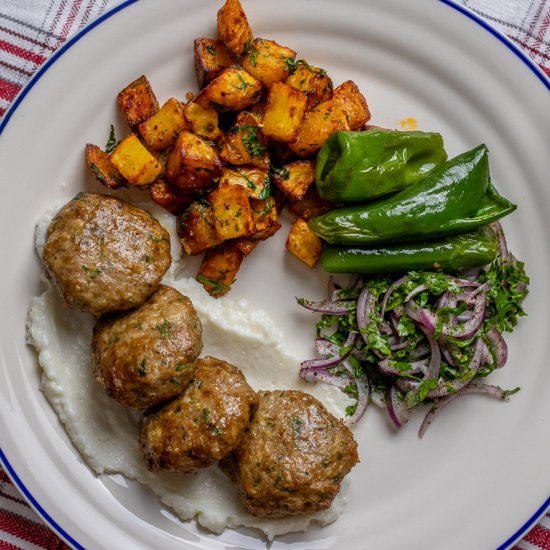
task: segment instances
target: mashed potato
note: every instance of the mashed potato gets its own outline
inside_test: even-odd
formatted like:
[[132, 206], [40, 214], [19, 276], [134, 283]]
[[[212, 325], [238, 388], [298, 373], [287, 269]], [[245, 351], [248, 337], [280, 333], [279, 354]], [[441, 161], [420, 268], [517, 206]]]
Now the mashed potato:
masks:
[[[346, 482], [330, 508], [312, 515], [279, 519], [262, 519], [247, 514], [239, 502], [236, 489], [216, 466], [201, 471], [193, 475], [149, 472], [142, 461], [138, 445], [138, 425], [140, 414], [119, 405], [109, 398], [93, 377], [90, 346], [95, 321], [93, 317], [64, 306], [54, 289], [46, 282], [46, 292], [32, 300], [28, 325], [28, 341], [36, 348], [43, 371], [41, 388], [63, 424], [69, 436], [91, 469], [96, 473], [118, 473], [147, 485], [183, 520], [195, 519], [203, 526], [217, 533], [228, 527], [252, 527], [260, 529], [270, 539], [277, 535], [306, 529], [313, 519], [323, 525], [333, 522], [341, 513], [345, 502]], [[309, 392], [320, 400], [335, 416], [343, 416], [345, 408], [350, 402], [342, 392], [330, 386], [306, 384], [298, 377], [298, 360], [284, 353], [284, 337], [265, 312], [252, 310], [246, 301], [236, 302], [230, 298], [212, 299], [194, 279], [180, 276], [185, 270], [180, 260], [176, 260], [162, 282], [176, 288], [191, 299], [202, 321], [204, 347], [202, 355], [211, 355], [227, 361], [241, 368], [251, 386], [257, 389], [291, 388]], [[175, 235], [174, 218], [157, 209], [148, 208], [172, 234], [173, 258], [179, 258], [179, 249]], [[44, 215], [37, 225], [36, 246], [40, 257], [48, 225], [59, 208], [55, 207]]]

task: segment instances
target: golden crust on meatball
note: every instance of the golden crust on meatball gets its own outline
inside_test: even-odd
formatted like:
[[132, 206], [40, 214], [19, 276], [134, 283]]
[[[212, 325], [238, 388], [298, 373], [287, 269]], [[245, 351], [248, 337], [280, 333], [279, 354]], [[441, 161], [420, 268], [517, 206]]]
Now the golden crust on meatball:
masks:
[[101, 317], [95, 327], [92, 342], [92, 351], [96, 378], [108, 395], [123, 405], [138, 409], [144, 409], [171, 399], [183, 391], [193, 377], [196, 360], [202, 349], [202, 328], [200, 320], [190, 300], [172, 287], [160, 285], [144, 304], [135, 310]]
[[358, 461], [357, 445], [349, 428], [340, 420], [334, 417], [317, 399], [306, 393], [294, 390], [259, 391], [259, 403], [253, 419], [241, 443], [233, 453], [220, 462], [220, 466], [227, 476], [238, 485], [241, 499], [246, 510], [253, 515], [268, 517], [281, 517], [291, 515], [312, 513], [329, 507], [340, 488], [340, 482]]
[[211, 465], [229, 453], [238, 445], [247, 426], [257, 402], [256, 392], [249, 386], [242, 372], [236, 367], [224, 361], [209, 356], [198, 360], [193, 381], [180, 396], [158, 410], [149, 412], [142, 419], [140, 430], [140, 445], [145, 462], [151, 471], [168, 470], [189, 473]]
[[81, 193], [60, 209], [48, 228], [42, 259], [47, 273], [61, 296], [67, 303], [82, 311], [87, 311], [97, 316], [103, 313], [129, 309], [140, 305], [154, 292], [171, 263], [170, 236], [167, 230], [146, 211], [117, 198], [94, 193]]

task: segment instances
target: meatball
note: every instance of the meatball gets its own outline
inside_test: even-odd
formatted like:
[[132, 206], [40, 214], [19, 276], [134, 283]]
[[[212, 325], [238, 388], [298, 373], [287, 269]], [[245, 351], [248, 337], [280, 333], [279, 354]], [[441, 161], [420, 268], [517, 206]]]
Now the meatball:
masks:
[[131, 408], [143, 409], [171, 399], [183, 391], [193, 377], [195, 362], [202, 349], [202, 327], [198, 316], [190, 300], [172, 287], [161, 285], [144, 304], [135, 310], [102, 316], [95, 326], [92, 341], [92, 352], [96, 378], [106, 391], [108, 395], [120, 403]]
[[93, 193], [81, 193], [60, 209], [50, 224], [43, 253], [43, 261], [46, 271], [60, 294], [66, 302], [81, 310], [90, 312], [97, 316], [103, 313], [132, 308], [141, 305], [157, 287], [171, 263], [170, 246], [170, 234], [149, 213], [117, 198]]
[[246, 510], [255, 516], [274, 517], [312, 513], [329, 507], [340, 488], [340, 482], [358, 461], [357, 445], [350, 430], [311, 395], [295, 390], [259, 392], [259, 403], [253, 419], [240, 444], [233, 453], [220, 462], [220, 466], [226, 475], [238, 485], [241, 499]]
[[211, 465], [233, 450], [239, 443], [257, 403], [257, 394], [248, 384], [242, 372], [236, 367], [226, 362], [210, 357], [198, 359], [193, 381], [181, 395], [159, 410], [146, 413], [141, 421], [140, 432], [140, 445], [145, 462], [151, 471], [168, 470], [189, 473]]

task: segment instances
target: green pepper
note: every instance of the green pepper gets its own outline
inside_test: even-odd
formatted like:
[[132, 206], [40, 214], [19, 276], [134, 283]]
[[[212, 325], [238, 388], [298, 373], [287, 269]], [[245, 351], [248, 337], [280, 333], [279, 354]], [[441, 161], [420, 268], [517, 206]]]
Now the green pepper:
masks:
[[498, 249], [498, 245], [495, 233], [487, 228], [483, 228], [475, 232], [450, 236], [440, 240], [406, 244], [382, 246], [374, 248], [362, 247], [349, 247], [326, 245], [323, 250], [321, 257], [321, 264], [323, 269], [328, 272], [339, 273], [373, 273], [404, 272], [414, 270], [429, 270], [433, 269], [446, 272], [458, 272], [473, 267], [489, 264], [495, 259]]
[[374, 129], [362, 132], [335, 132], [326, 141], [318, 155], [316, 166], [316, 185], [322, 198], [336, 202], [345, 202], [370, 201], [402, 190], [420, 179], [436, 166], [448, 160], [441, 134], [416, 131], [409, 132], [390, 130]]
[[496, 220], [514, 211], [517, 207], [499, 194], [490, 181], [489, 174], [488, 152], [485, 145], [481, 145], [454, 158], [435, 168], [422, 179], [399, 193], [373, 203], [346, 206], [334, 209], [309, 221], [309, 226], [312, 231], [327, 242], [340, 244], [367, 245], [396, 242], [410, 242], [470, 231]]

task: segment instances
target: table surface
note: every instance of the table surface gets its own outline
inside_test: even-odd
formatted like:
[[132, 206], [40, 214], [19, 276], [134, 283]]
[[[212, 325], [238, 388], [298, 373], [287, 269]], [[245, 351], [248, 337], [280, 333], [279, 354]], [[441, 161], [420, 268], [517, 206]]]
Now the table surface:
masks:
[[[17, 95], [38, 68], [70, 37], [107, 10], [118, 4], [122, 0], [0, 0], [0, 119], [4, 114]], [[455, 0], [482, 18], [498, 31], [505, 35], [550, 77], [550, 0]], [[60, 549], [68, 547], [41, 520], [28, 505], [4, 471], [0, 467], [0, 549]], [[513, 548], [525, 550], [550, 550], [550, 512]]]

